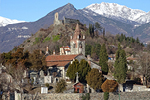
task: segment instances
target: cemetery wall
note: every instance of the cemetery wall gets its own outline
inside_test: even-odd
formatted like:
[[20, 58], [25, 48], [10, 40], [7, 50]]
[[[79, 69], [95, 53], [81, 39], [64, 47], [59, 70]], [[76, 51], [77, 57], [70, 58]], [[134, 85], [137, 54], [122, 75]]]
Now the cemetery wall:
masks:
[[[80, 93], [55, 93], [57, 94], [53, 93], [49, 93], [51, 94], [43, 94], [33, 95], [23, 94], [22, 96], [22, 100], [34, 100], [32, 99], [37, 100], [81, 100], [81, 98], [82, 94]], [[120, 100], [150, 100], [150, 95], [149, 97], [150, 92], [146, 91], [148, 92], [121, 92], [120, 95]], [[91, 93], [90, 95], [91, 99], [89, 100], [104, 100], [103, 97], [103, 93]], [[119, 94], [117, 93], [110, 93], [109, 96], [109, 100], [119, 100]]]

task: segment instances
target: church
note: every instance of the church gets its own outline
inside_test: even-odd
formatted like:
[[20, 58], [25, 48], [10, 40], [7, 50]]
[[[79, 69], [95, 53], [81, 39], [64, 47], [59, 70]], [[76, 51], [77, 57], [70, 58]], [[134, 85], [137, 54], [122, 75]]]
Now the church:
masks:
[[[70, 46], [66, 46], [60, 47], [60, 55], [56, 55], [55, 52], [56, 51], [53, 51], [53, 55], [47, 55], [46, 60], [47, 65], [49, 73], [51, 73], [49, 74], [58, 78], [68, 79], [68, 77], [66, 77], [66, 74], [69, 64], [76, 59], [79, 61], [83, 59], [85, 59], [90, 64], [91, 68], [96, 68], [100, 70], [101, 70], [101, 67], [95, 63], [90, 59], [90, 57], [89, 55], [86, 59], [85, 54], [85, 36], [82, 34], [81, 33], [79, 26], [79, 24], [77, 24], [73, 35], [71, 36], [70, 37]], [[47, 53], [48, 51], [48, 47], [46, 51]]]

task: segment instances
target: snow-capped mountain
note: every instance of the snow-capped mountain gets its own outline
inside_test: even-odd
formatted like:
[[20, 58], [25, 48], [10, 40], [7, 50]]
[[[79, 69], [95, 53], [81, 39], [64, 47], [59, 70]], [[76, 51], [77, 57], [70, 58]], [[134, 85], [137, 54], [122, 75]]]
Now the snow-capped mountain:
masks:
[[0, 15], [0, 27], [3, 26], [5, 26], [9, 24], [13, 24], [25, 22], [25, 21], [12, 20], [7, 18], [1, 17]]
[[103, 2], [100, 4], [92, 4], [86, 7], [84, 10], [86, 10], [86, 9], [94, 11], [94, 12], [109, 18], [118, 19], [124, 20], [128, 20], [136, 22], [140, 24], [142, 24], [150, 22], [150, 12], [148, 13], [145, 12], [141, 10], [128, 8], [128, 7], [114, 3], [107, 3]]

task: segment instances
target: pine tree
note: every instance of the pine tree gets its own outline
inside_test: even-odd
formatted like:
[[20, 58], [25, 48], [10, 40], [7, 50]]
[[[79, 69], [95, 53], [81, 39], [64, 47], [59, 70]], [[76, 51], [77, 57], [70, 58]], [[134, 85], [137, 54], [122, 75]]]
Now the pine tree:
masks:
[[89, 86], [96, 90], [99, 89], [101, 89], [101, 86], [104, 81], [104, 77], [103, 77], [102, 73], [100, 73], [98, 69], [94, 68], [92, 69], [91, 69], [90, 73], [89, 71], [86, 77], [87, 82]]
[[116, 78], [119, 83], [123, 83], [125, 80], [126, 79], [127, 67], [126, 55], [125, 51], [121, 49], [120, 44], [118, 45], [118, 49], [116, 53], [116, 59], [114, 67], [115, 67], [114, 77]]
[[67, 72], [67, 76], [73, 81], [76, 79], [76, 72], [80, 73], [79, 74], [79, 81], [82, 82], [86, 82], [85, 77], [86, 79], [86, 76], [91, 69], [90, 64], [89, 66], [88, 62], [83, 59], [80, 61], [80, 64], [79, 62], [76, 58], [74, 62], [73, 60], [73, 63], [69, 65]]
[[108, 59], [108, 56], [107, 51], [105, 45], [106, 44], [103, 44], [100, 50], [99, 64], [101, 67], [102, 72], [103, 74], [107, 74], [109, 69], [108, 66], [108, 61], [107, 63]]
[[136, 39], [136, 43], [140, 43], [138, 36]]
[[72, 62], [72, 64], [70, 64], [68, 68], [66, 76], [67, 75], [73, 82], [75, 80], [76, 76], [76, 74], [74, 73], [78, 72], [79, 66], [79, 62], [76, 58], [75, 61]]
[[86, 79], [85, 81], [86, 77], [86, 76], [91, 69], [91, 68], [87, 61], [83, 59], [80, 61], [79, 70], [78, 68], [79, 76], [79, 81], [82, 82], [86, 82]]

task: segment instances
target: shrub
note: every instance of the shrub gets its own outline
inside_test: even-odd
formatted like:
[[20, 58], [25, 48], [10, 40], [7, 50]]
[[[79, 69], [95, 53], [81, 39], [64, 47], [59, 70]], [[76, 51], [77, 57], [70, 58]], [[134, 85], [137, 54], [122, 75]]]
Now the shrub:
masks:
[[90, 94], [88, 93], [87, 92], [84, 96], [84, 94], [81, 96], [82, 100], [90, 100]]
[[57, 83], [55, 91], [57, 93], [63, 93], [64, 90], [66, 90], [66, 84], [65, 80], [62, 79]]
[[48, 88], [49, 88], [49, 84], [47, 83], [44, 85]]
[[30, 40], [27, 40], [27, 42], [30, 42]]
[[118, 83], [114, 80], [107, 80], [101, 85], [101, 90], [102, 88], [103, 92], [115, 92], [116, 91], [118, 87]]
[[109, 98], [109, 92], [104, 92], [104, 100], [108, 100]]
[[39, 42], [40, 42], [41, 38], [37, 37], [36, 39], [35, 37], [35, 42], [32, 44], [35, 44]]

